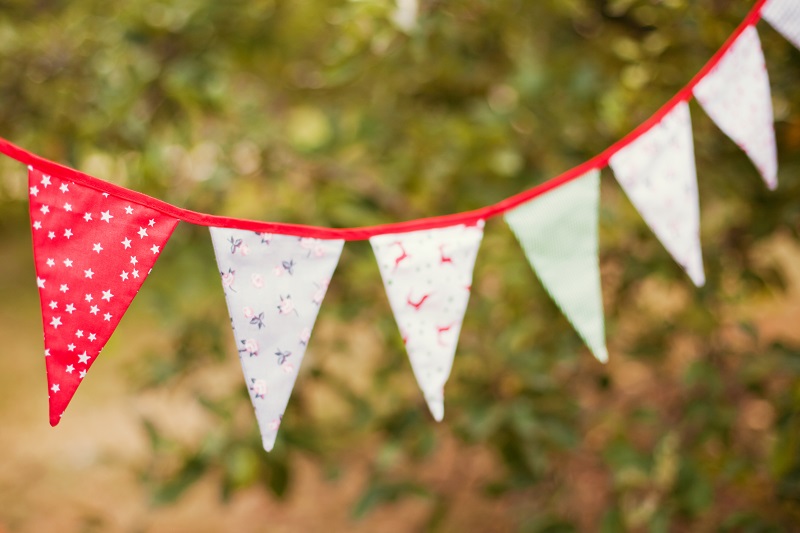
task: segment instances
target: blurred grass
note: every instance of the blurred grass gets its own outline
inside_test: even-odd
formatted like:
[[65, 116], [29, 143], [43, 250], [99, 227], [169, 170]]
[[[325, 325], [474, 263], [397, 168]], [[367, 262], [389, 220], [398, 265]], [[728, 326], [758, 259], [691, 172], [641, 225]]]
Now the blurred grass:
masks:
[[[781, 170], [779, 191], [769, 193], [744, 155], [693, 105], [707, 287], [694, 290], [606, 172], [602, 190], [601, 261], [611, 362], [598, 365], [543, 290], [502, 222], [490, 221], [476, 267], [474, 289], [446, 397], [448, 415], [441, 426], [429, 419], [409, 367], [367, 243], [346, 245], [273, 453], [264, 455], [241, 377], [205, 228], [181, 225], [120, 328], [57, 431], [46, 428], [43, 379], [22, 166], [2, 159], [0, 189], [0, 314], [6, 396], [0, 403], [6, 429], [0, 443], [10, 460], [0, 477], [0, 522], [12, 531], [41, 531], [45, 506], [66, 531], [103, 530], [148, 531], [222, 527], [388, 531], [787, 531], [800, 520], [800, 373], [799, 297], [800, 54], [764, 23], [759, 24], [772, 83]], [[742, 0], [422, 1], [416, 26], [408, 32], [394, 25], [390, 0], [130, 1], [120, 4], [88, 0], [34, 2], [0, 1], [0, 135], [46, 157], [186, 208], [223, 215], [338, 227], [392, 222], [471, 209], [519, 192], [593, 156], [637, 125], [687, 82], [739, 22], [751, 4]], [[85, 491], [104, 494], [92, 502], [68, 489], [80, 476]], [[280, 524], [265, 525], [265, 516], [281, 516]]]

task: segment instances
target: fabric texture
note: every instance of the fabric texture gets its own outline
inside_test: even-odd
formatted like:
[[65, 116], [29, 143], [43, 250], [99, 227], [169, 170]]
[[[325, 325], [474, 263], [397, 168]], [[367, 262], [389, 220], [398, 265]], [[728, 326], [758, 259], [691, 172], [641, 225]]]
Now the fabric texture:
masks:
[[682, 101], [659, 122], [610, 158], [610, 165], [618, 181], [631, 201], [665, 247], [698, 287], [705, 284], [699, 232], [700, 216], [691, 122], [688, 104]]
[[211, 227], [210, 231], [233, 329], [234, 336], [246, 383], [255, 411], [265, 450], [270, 451], [274, 446], [281, 421], [295, 382], [321, 305], [344, 246], [344, 240], [324, 240]]
[[29, 195], [35, 265], [43, 319], [45, 355], [49, 394], [50, 425], [57, 425], [83, 379], [105, 345], [151, 270], [178, 221], [146, 207], [39, 171], [31, 167], [29, 171]]
[[777, 188], [777, 160], [771, 92], [768, 75], [759, 37], [755, 26], [749, 26], [735, 41], [721, 60], [694, 88], [694, 95], [706, 112], [725, 134], [738, 144], [753, 162], [770, 189]]
[[763, 18], [796, 47], [800, 50], [800, 2], [797, 0], [769, 0], [762, 9], [761, 13]]
[[471, 289], [473, 269], [483, 234], [483, 220], [472, 226], [460, 225], [439, 229], [375, 236], [370, 239], [376, 257], [387, 295], [407, 351], [414, 374], [434, 418], [441, 422], [444, 412], [444, 386], [450, 374], [461, 328]]
[[505, 219], [518, 239], [532, 267], [551, 296], [599, 361], [606, 362], [608, 358], [606, 344], [598, 252], [598, 222], [600, 171], [594, 170], [581, 177], [524, 204], [507, 213]]

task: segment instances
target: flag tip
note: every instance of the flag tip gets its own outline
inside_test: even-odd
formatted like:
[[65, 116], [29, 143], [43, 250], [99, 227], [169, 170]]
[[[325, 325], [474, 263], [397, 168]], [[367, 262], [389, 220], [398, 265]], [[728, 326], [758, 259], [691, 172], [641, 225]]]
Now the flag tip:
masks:
[[444, 414], [444, 409], [443, 400], [428, 400], [428, 406], [430, 411], [433, 417], [437, 422], [442, 422]]

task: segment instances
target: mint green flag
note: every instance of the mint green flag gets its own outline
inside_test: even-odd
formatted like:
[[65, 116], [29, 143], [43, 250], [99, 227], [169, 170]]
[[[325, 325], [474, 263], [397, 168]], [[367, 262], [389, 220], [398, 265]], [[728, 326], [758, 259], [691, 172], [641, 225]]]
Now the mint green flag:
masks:
[[595, 169], [580, 177], [521, 205], [505, 214], [505, 219], [518, 239], [531, 265], [546, 289], [599, 361], [606, 362], [608, 358], [605, 342], [604, 319], [598, 260], [598, 220], [600, 171]]

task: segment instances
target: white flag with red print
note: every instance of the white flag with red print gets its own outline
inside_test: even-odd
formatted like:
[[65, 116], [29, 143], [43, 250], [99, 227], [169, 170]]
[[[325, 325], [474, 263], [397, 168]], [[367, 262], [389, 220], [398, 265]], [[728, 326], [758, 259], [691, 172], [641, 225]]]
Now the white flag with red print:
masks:
[[440, 422], [444, 413], [444, 386], [450, 373], [462, 323], [470, 295], [474, 265], [483, 234], [483, 220], [476, 225], [470, 226], [463, 225], [404, 233], [375, 236], [370, 239], [390, 303], [416, 378], [434, 418]]
[[178, 220], [135, 202], [29, 168], [29, 194], [35, 264], [43, 318], [46, 366], [48, 382], [50, 424], [56, 426], [84, 377], [120, 321], [151, 269], [177, 224]]
[[797, 0], [768, 0], [762, 10], [762, 17], [788, 40], [800, 49], [800, 2]]
[[691, 122], [688, 104], [682, 101], [658, 123], [610, 158], [610, 165], [618, 181], [631, 201], [665, 247], [698, 287], [705, 283], [699, 231], [700, 216]]
[[325, 240], [212, 227], [210, 231], [233, 329], [236, 345], [250, 397], [254, 407], [265, 450], [270, 451], [274, 446], [280, 424], [300, 368], [321, 305], [344, 246], [344, 240]]
[[775, 189], [777, 185], [777, 159], [770, 85], [764, 57], [756, 27], [748, 26], [727, 51], [720, 61], [696, 86], [693, 91], [695, 97], [715, 123], [745, 152], [755, 165], [770, 189]]

